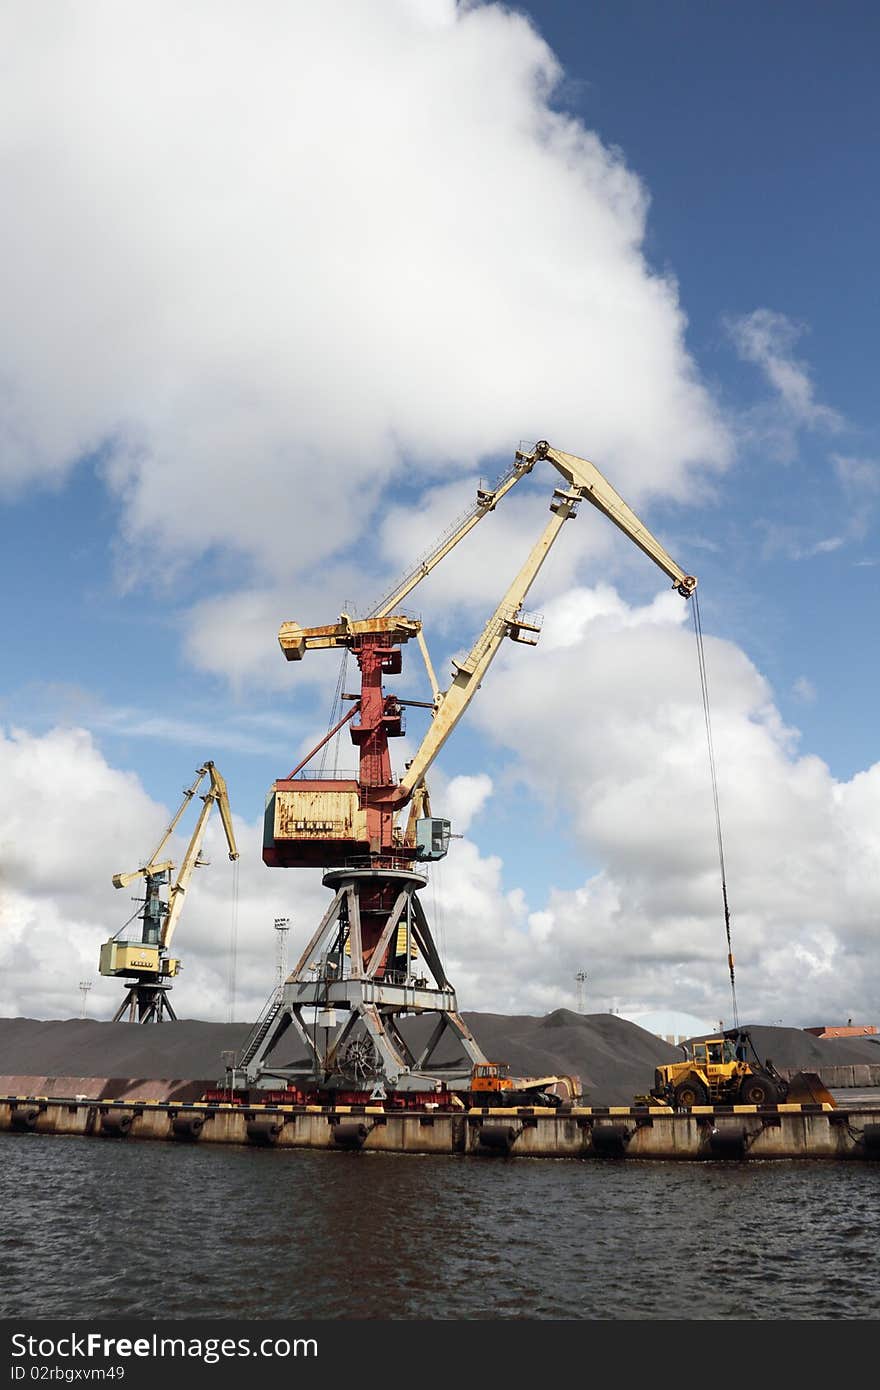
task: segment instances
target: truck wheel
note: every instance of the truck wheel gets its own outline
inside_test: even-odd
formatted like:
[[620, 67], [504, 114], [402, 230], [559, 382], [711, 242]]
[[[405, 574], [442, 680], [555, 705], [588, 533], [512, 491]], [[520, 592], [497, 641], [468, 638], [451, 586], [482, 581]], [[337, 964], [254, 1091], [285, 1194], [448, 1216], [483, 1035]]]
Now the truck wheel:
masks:
[[764, 1105], [777, 1104], [779, 1100], [779, 1091], [773, 1082], [760, 1076], [748, 1076], [743, 1079], [739, 1092], [739, 1103], [750, 1105]]
[[675, 1105], [680, 1108], [690, 1108], [697, 1105], [706, 1105], [708, 1101], [708, 1095], [706, 1089], [697, 1077], [687, 1078], [674, 1089], [674, 1097]]

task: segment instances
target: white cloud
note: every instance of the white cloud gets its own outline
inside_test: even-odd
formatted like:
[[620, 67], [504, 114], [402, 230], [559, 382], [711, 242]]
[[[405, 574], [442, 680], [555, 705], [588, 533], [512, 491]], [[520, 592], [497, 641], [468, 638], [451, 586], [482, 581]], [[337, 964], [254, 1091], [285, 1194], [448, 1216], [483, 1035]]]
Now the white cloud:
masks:
[[[848, 527], [850, 536], [857, 541], [863, 540], [867, 535], [875, 513], [880, 491], [880, 462], [868, 458], [832, 454], [831, 459], [834, 470], [850, 508]], [[855, 564], [872, 564], [872, 560], [859, 560]]]
[[761, 520], [757, 524], [764, 537], [762, 549], [765, 558], [781, 553], [793, 560], [809, 559], [818, 555], [835, 553], [846, 544], [846, 537], [838, 535], [813, 540], [807, 536], [805, 527], [778, 524]]
[[[194, 605], [183, 618], [184, 648], [190, 665], [200, 672], [221, 677], [235, 693], [253, 700], [255, 691], [286, 692], [294, 702], [320, 692], [325, 705], [331, 700], [342, 658], [339, 650], [318, 651], [295, 663], [287, 661], [277, 639], [281, 625], [288, 620], [307, 626], [333, 622], [343, 610], [351, 612], [357, 607], [351, 596], [359, 600], [364, 580], [354, 574], [351, 566], [326, 565], [294, 584], [234, 590], [213, 595]], [[354, 670], [354, 658], [349, 659], [348, 670]]]
[[[599, 602], [579, 641], [535, 654], [534, 665], [507, 651], [486, 681], [472, 717], [515, 758], [534, 803], [574, 834], [573, 852], [603, 867], [578, 890], [552, 892], [534, 920], [543, 932], [552, 913], [553, 975], [574, 999], [568, 976], [584, 965], [597, 989], [629, 1012], [662, 1006], [725, 1017], [727, 980], [719, 865], [693, 638], [676, 623], [628, 623]], [[781, 721], [763, 677], [734, 645], [707, 637], [706, 648], [722, 822], [741, 1004], [754, 1018], [787, 1015], [792, 1023], [857, 1007], [870, 1019], [878, 1007], [860, 960], [871, 944], [880, 876], [880, 763], [848, 783], [837, 782], [819, 759], [798, 754], [797, 735]], [[515, 991], [523, 1005], [530, 994], [530, 983], [518, 978]], [[546, 987], [550, 980], [539, 960], [536, 982]], [[496, 718], [497, 700], [503, 699], [504, 719]]]
[[[631, 501], [656, 493], [691, 496], [694, 470], [718, 470], [730, 457], [728, 435], [684, 345], [685, 320], [673, 281], [651, 271], [642, 253], [648, 198], [640, 180], [594, 134], [549, 105], [560, 65], [524, 17], [497, 5], [303, 0], [199, 0], [183, 7], [171, 0], [97, 1], [58, 12], [21, 2], [5, 6], [0, 37], [8, 55], [0, 159], [4, 211], [0, 275], [6, 320], [16, 328], [0, 344], [1, 460], [6, 490], [62, 477], [84, 453], [101, 450], [103, 475], [121, 501], [125, 538], [145, 545], [143, 576], [214, 546], [232, 552], [244, 588], [307, 573], [383, 521], [382, 490], [404, 472], [433, 481], [511, 453], [519, 438], [540, 435], [598, 459]], [[212, 659], [193, 637], [199, 662]]]
[[851, 495], [858, 498], [875, 496], [880, 493], [880, 463], [872, 459], [834, 454], [831, 458], [837, 476], [846, 491]]
[[[0, 1010], [3, 1016], [76, 1017], [80, 1009], [79, 980], [94, 982], [87, 1001], [89, 1017], [110, 1018], [123, 999], [123, 986], [98, 974], [99, 947], [138, 910], [138, 882], [121, 891], [112, 887], [112, 874], [133, 870], [154, 850], [174, 811], [150, 800], [135, 775], [110, 767], [86, 731], [58, 728], [39, 738], [16, 730], [0, 736]], [[291, 953], [302, 950], [322, 909], [323, 890], [318, 878], [307, 870], [293, 878], [266, 870], [261, 861], [262, 824], [248, 825], [233, 815], [240, 858], [238, 874], [228, 860], [226, 841], [217, 815], [208, 824], [204, 844], [209, 867], [196, 871], [174, 943], [184, 963], [172, 1000], [179, 1016], [225, 1020], [231, 1003], [229, 985], [236, 879], [238, 884], [235, 1018], [253, 1019], [274, 984], [274, 917], [291, 917]], [[177, 864], [196, 820], [195, 811], [183, 819], [169, 849]]]
[[804, 331], [803, 326], [795, 324], [783, 314], [761, 308], [729, 322], [729, 331], [742, 358], [760, 366], [767, 378], [795, 419], [808, 425], [824, 424], [834, 426], [839, 421], [836, 412], [816, 401], [814, 388], [807, 365], [793, 357], [792, 350], [797, 339]]
[[161, 834], [163, 809], [150, 801], [136, 778], [108, 766], [85, 731], [67, 728], [38, 738], [18, 729], [0, 734], [0, 947], [0, 1012], [44, 1017], [77, 1015], [79, 979], [94, 977], [100, 943], [122, 922], [109, 923], [121, 906], [113, 901], [112, 874], [139, 861]]
[[90, 898], [96, 877], [109, 886], [112, 874], [122, 869], [117, 857], [135, 859], [146, 852], [145, 839], [155, 837], [147, 827], [154, 818], [157, 831], [164, 811], [149, 799], [135, 776], [109, 767], [87, 733], [81, 729], [57, 729], [42, 737], [15, 729], [0, 735], [3, 795], [0, 804], [0, 849], [4, 890], [24, 890], [49, 897], [59, 893], [78, 902]]
[[255, 733], [252, 721], [227, 716], [219, 726], [217, 722], [208, 722], [204, 717], [191, 719], [157, 714], [134, 707], [98, 708], [90, 722], [94, 731], [193, 747], [207, 747], [251, 754], [269, 754], [277, 751], [277, 738], [270, 740]]
[[[263, 688], [282, 690], [291, 687], [291, 672], [278, 643], [278, 633], [282, 623], [298, 616], [286, 608], [284, 590], [259, 588], [215, 595], [196, 604], [187, 615], [185, 635], [186, 654], [195, 669], [222, 675], [234, 689], [241, 689], [247, 683], [259, 684]], [[305, 679], [314, 679], [325, 673], [314, 663], [308, 663], [304, 669]], [[337, 615], [332, 612], [326, 621], [332, 621]]]
[[679, 595], [671, 591], [661, 592], [647, 605], [638, 608], [628, 605], [614, 588], [604, 582], [592, 588], [580, 587], [563, 593], [546, 605], [540, 641], [543, 651], [578, 645], [582, 642], [588, 629], [596, 630], [594, 626], [608, 619], [614, 627], [634, 628], [649, 625], [679, 625], [688, 620], [689, 611]]
[[[816, 539], [809, 535], [805, 526], [760, 521], [758, 525], [764, 534], [764, 555], [781, 552], [796, 560], [839, 551], [848, 544], [863, 541], [868, 534], [880, 495], [880, 463], [869, 458], [831, 454], [829, 459], [846, 508], [839, 517], [837, 534]], [[863, 558], [852, 562], [857, 565], [871, 564], [872, 560]]]
[[817, 697], [817, 692], [814, 684], [807, 676], [800, 676], [795, 681], [792, 688], [795, 695], [798, 699], [805, 703], [814, 703]]
[[451, 819], [454, 833], [465, 833], [482, 811], [493, 790], [492, 779], [483, 772], [472, 776], [460, 775], [452, 778], [445, 788], [444, 801], [444, 813]]
[[802, 429], [838, 431], [845, 424], [838, 412], [816, 400], [815, 391], [808, 365], [793, 355], [794, 344], [806, 329], [783, 314], [760, 307], [749, 314], [727, 320], [726, 328], [741, 358], [758, 366], [776, 394], [773, 402], [752, 408], [741, 422], [744, 431], [755, 436], [783, 462], [789, 462], [796, 456], [798, 431]]
[[[584, 865], [578, 888], [553, 888], [529, 859], [528, 843], [508, 862], [480, 851], [478, 818], [492, 792], [492, 780], [482, 771], [432, 783], [435, 814], [452, 814], [458, 834], [447, 859], [433, 866], [423, 899], [463, 1009], [539, 1013], [576, 1002], [575, 972], [587, 970], [591, 1011], [614, 1007], [624, 1014], [672, 1008], [715, 1019], [730, 1013], [720, 878], [693, 639], [677, 621], [651, 621], [600, 596], [577, 641], [528, 656], [512, 648], [492, 670], [471, 716], [498, 743], [526, 787], [521, 813], [557, 830], [572, 867]], [[838, 1016], [874, 1021], [877, 1009], [872, 970], [880, 876], [880, 763], [843, 783], [819, 759], [799, 754], [796, 735], [780, 718], [763, 678], [735, 645], [708, 638], [706, 644], [740, 1016], [803, 1025]], [[99, 945], [138, 909], [134, 894], [112, 889], [111, 874], [134, 867], [153, 849], [172, 812], [148, 799], [136, 777], [111, 767], [84, 731], [66, 728], [39, 738], [16, 731], [0, 739], [0, 922], [0, 1012], [40, 1017], [75, 1016], [80, 979], [93, 979], [88, 1013], [108, 1019], [121, 1001], [120, 989], [96, 973]], [[327, 904], [319, 872], [267, 870], [261, 862], [261, 826], [235, 819], [240, 868], [229, 866], [220, 818], [213, 818], [205, 840], [210, 866], [197, 873], [176, 940], [185, 967], [175, 985], [174, 1004], [181, 1017], [227, 1018], [232, 934], [237, 902], [236, 1018], [254, 1018], [275, 982], [275, 917], [291, 919], [289, 963], [295, 962]], [[578, 603], [564, 595], [558, 608], [577, 612]], [[173, 849], [179, 860], [187, 826]]]

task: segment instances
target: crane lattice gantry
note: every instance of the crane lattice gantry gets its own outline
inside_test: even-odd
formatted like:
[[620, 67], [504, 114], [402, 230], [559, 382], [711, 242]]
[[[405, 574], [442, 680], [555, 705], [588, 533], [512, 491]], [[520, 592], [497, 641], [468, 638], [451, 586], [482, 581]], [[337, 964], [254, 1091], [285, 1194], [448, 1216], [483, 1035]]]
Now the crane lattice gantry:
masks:
[[[584, 500], [594, 504], [654, 562], [686, 599], [698, 582], [678, 565], [593, 464], [541, 441], [529, 452], [517, 452], [512, 466], [492, 490], [479, 489], [473, 508], [365, 619], [342, 613], [337, 622], [312, 628], [285, 621], [278, 638], [285, 658], [296, 662], [315, 649], [346, 649], [354, 653], [360, 672], [360, 693], [346, 696], [352, 707], [286, 778], [275, 781], [267, 801], [262, 859], [272, 867], [321, 867], [333, 900], [277, 999], [271, 1000], [239, 1060], [252, 1080], [265, 1086], [271, 1078], [311, 1081], [331, 1088], [429, 1090], [461, 1078], [431, 1062], [442, 1036], [451, 1029], [470, 1063], [466, 1075], [487, 1061], [458, 1013], [456, 1000], [417, 894], [426, 882], [423, 864], [446, 855], [450, 838], [450, 821], [432, 815], [425, 775], [468, 707], [505, 638], [535, 646], [540, 626], [524, 614], [524, 601], [562, 527]], [[549, 520], [465, 659], [454, 662], [451, 683], [441, 690], [419, 621], [398, 610], [406, 597], [539, 461], [548, 461], [565, 482], [552, 491]], [[413, 639], [421, 651], [433, 694], [428, 729], [399, 781], [392, 773], [388, 739], [404, 734], [404, 707], [423, 703], [384, 693], [383, 678], [402, 672], [402, 648]], [[338, 778], [312, 773], [306, 764], [346, 723], [359, 754], [358, 777]], [[268, 1056], [291, 1024], [310, 1059], [305, 1067], [272, 1068]], [[399, 1025], [407, 1015], [436, 1014], [434, 1031], [415, 1048]], [[316, 1027], [308, 1027], [306, 1010], [321, 1010], [326, 1023], [326, 1044], [319, 1047]], [[405, 806], [411, 807], [405, 827], [398, 820]]]
[[[213, 762], [207, 761], [197, 771], [195, 781], [184, 791], [183, 801], [148, 861], [135, 871], [113, 875], [114, 888], [124, 888], [142, 876], [145, 881], [144, 908], [137, 918], [142, 924], [140, 941], [122, 938], [128, 924], [101, 946], [99, 970], [102, 975], [127, 979], [126, 994], [112, 1021], [117, 1022], [127, 1015], [129, 1021], [144, 1023], [176, 1018], [168, 996], [172, 979], [178, 974], [181, 962], [169, 952], [180, 917], [188, 886], [195, 868], [205, 866], [200, 853], [210, 813], [216, 803], [220, 812], [231, 862], [240, 858], [236, 845], [226, 784]], [[207, 775], [210, 783], [208, 791], [201, 796], [203, 805], [175, 880], [170, 882], [175, 866], [171, 859], [159, 859], [181, 817]], [[169, 887], [167, 901], [162, 896], [162, 888]]]

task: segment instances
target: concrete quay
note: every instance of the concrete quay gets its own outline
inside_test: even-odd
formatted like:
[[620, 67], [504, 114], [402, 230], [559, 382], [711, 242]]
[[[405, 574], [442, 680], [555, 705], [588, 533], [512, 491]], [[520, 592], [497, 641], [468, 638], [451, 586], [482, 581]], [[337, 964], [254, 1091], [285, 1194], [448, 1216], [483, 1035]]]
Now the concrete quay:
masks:
[[868, 1105], [836, 1108], [827, 1105], [711, 1106], [676, 1112], [652, 1107], [576, 1107], [563, 1111], [547, 1108], [396, 1111], [375, 1107], [274, 1106], [160, 1102], [147, 1099], [122, 1101], [16, 1095], [0, 1098], [0, 1131], [45, 1135], [269, 1147], [426, 1154], [465, 1154], [501, 1157], [673, 1160], [761, 1159], [880, 1160], [880, 1112]]

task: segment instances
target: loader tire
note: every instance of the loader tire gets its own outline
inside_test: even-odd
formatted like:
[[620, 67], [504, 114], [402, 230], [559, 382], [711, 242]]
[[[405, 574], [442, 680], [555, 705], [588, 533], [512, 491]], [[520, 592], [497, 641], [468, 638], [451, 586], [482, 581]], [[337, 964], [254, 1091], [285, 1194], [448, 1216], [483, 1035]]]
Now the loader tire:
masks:
[[708, 1104], [708, 1095], [705, 1087], [697, 1077], [689, 1077], [678, 1084], [673, 1092], [675, 1105], [679, 1108], [689, 1108]]
[[780, 1095], [777, 1086], [769, 1079], [759, 1076], [746, 1076], [742, 1081], [739, 1092], [739, 1103], [749, 1105], [773, 1105], [779, 1103]]

